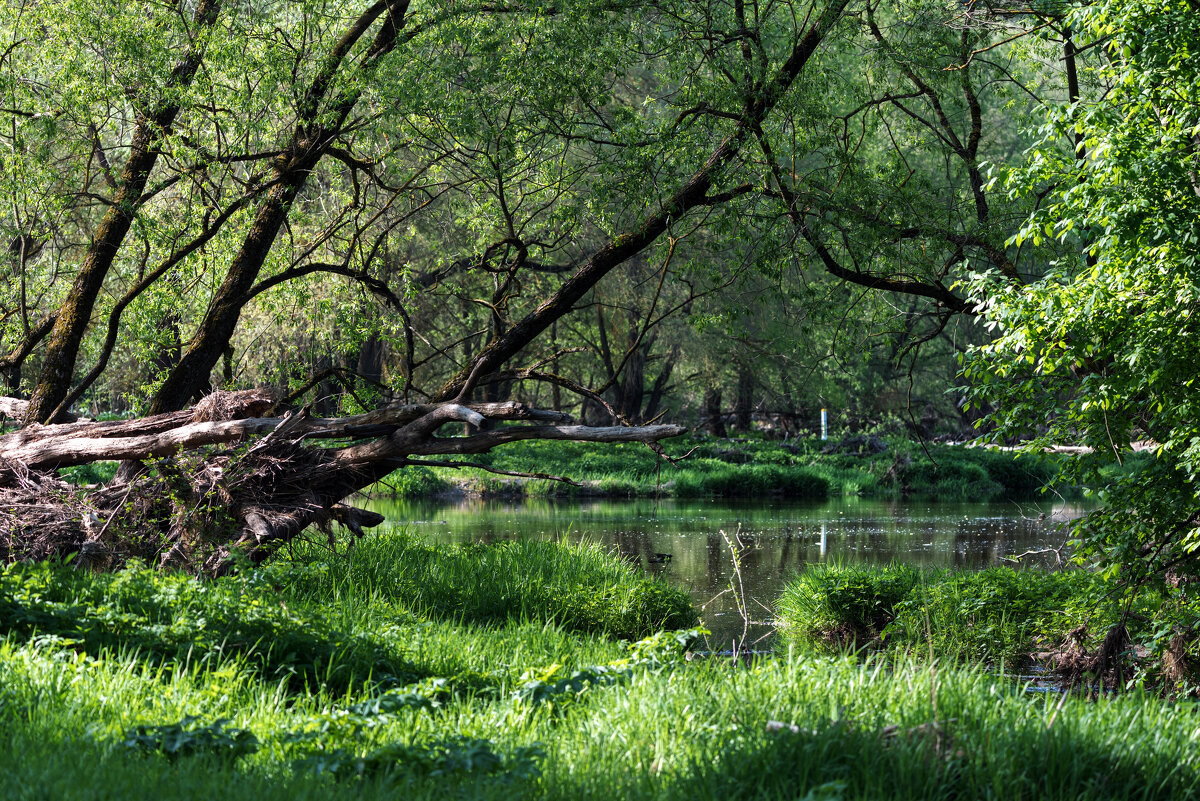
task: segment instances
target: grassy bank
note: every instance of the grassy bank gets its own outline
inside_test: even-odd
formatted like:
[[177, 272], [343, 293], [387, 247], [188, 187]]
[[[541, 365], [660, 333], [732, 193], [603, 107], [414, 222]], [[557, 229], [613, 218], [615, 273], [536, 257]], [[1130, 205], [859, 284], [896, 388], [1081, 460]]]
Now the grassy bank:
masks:
[[[1194, 619], [1200, 608], [1184, 609], [1148, 588], [1139, 594], [1133, 607], [1125, 611], [1113, 602], [1113, 581], [1084, 570], [1053, 572], [996, 567], [980, 571], [920, 569], [905, 565], [885, 566], [820, 564], [811, 566], [787, 586], [778, 603], [778, 614], [785, 637], [792, 643], [830, 653], [863, 647], [916, 654], [960, 663], [980, 663], [1022, 668], [1039, 661], [1049, 667], [1069, 661], [1079, 665], [1100, 652], [1112, 627], [1123, 621], [1131, 639], [1114, 654], [1128, 669], [1124, 677], [1162, 685], [1162, 654], [1154, 651], [1156, 636], [1152, 628], [1170, 620]], [[1192, 653], [1184, 658], [1195, 664], [1199, 655]], [[1183, 683], [1194, 683], [1200, 676], [1193, 676]], [[1169, 680], [1168, 687], [1179, 680], [1177, 675]]]
[[[558, 545], [462, 551], [395, 537], [363, 543], [348, 561], [311, 550], [264, 572], [207, 583], [140, 570], [97, 576], [67, 567], [8, 567], [0, 578], [0, 786], [6, 799], [251, 798], [257, 799], [490, 798], [604, 799], [1061, 798], [1188, 798], [1200, 788], [1200, 711], [1135, 693], [1094, 703], [1022, 693], [1006, 681], [980, 671], [789, 653], [748, 667], [682, 656], [688, 635], [651, 634], [653, 625], [687, 626], [691, 614], [672, 593], [594, 551]], [[630, 645], [614, 639], [618, 632], [641, 639]]]
[[901, 495], [957, 500], [994, 498], [1032, 492], [1046, 485], [1058, 472], [1054, 460], [981, 448], [930, 444], [926, 447], [906, 440], [862, 437], [831, 444], [817, 440], [794, 441], [682, 439], [664, 443], [669, 462], [642, 445], [556, 442], [524, 442], [507, 445], [473, 459], [496, 470], [566, 476], [582, 486], [541, 479], [516, 479], [472, 468], [406, 468], [392, 475], [378, 490], [409, 497], [428, 496], [455, 490], [488, 496], [726, 497], [779, 497], [820, 499], [832, 494]]

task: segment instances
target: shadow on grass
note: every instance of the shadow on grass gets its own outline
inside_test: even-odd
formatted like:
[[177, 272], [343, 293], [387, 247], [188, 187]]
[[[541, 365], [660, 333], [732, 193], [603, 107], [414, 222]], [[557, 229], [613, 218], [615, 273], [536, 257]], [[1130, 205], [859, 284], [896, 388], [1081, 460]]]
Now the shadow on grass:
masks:
[[144, 569], [131, 569], [114, 574], [94, 575], [62, 566], [36, 565], [10, 565], [0, 572], [0, 636], [27, 640], [48, 636], [59, 638], [75, 649], [96, 656], [106, 651], [136, 652], [143, 661], [158, 665], [198, 665], [235, 660], [268, 682], [285, 680], [291, 692], [313, 691], [318, 687], [340, 692], [368, 681], [386, 686], [407, 684], [430, 675], [405, 657], [381, 637], [340, 629], [312, 611], [294, 612], [278, 599], [270, 583], [250, 580], [198, 581], [183, 575], [164, 574]]
[[820, 731], [782, 729], [729, 744], [711, 761], [684, 772], [668, 795], [691, 801], [702, 799], [965, 799], [988, 798], [1039, 799], [1193, 799], [1200, 785], [1195, 766], [1182, 765], [1177, 755], [1168, 755], [1072, 730], [1032, 727], [995, 731], [949, 721], [944, 727], [928, 724], [907, 730], [869, 730], [836, 723]]

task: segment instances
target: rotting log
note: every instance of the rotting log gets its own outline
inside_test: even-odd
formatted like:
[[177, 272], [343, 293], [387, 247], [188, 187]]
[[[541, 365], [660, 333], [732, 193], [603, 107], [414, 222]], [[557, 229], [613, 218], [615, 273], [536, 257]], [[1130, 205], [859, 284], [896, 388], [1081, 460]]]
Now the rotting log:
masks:
[[[279, 546], [315, 526], [329, 534], [336, 523], [357, 535], [383, 521], [382, 516], [347, 505], [344, 499], [399, 468], [421, 462], [411, 457], [481, 453], [505, 443], [528, 439], [655, 443], [686, 431], [675, 425], [589, 427], [572, 424], [567, 414], [534, 409], [517, 402], [396, 404], [346, 418], [312, 418], [305, 409], [278, 416], [261, 416], [272, 404], [266, 392], [216, 392], [189, 410], [124, 421], [32, 425], [0, 437], [0, 560], [55, 559], [75, 553], [78, 563], [98, 570], [119, 566], [131, 557], [211, 575], [226, 572], [240, 554], [256, 563], [267, 559]], [[127, 471], [108, 485], [81, 492], [58, 479], [55, 469], [104, 460], [141, 464], [141, 470]], [[448, 423], [468, 423], [473, 433], [461, 436], [438, 436]]]

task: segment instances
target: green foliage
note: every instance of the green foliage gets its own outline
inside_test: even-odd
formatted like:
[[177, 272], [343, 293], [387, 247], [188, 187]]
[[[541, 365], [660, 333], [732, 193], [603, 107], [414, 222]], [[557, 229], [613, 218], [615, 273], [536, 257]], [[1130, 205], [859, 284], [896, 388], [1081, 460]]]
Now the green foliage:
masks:
[[280, 603], [278, 581], [266, 572], [212, 582], [200, 582], [190, 577], [133, 566], [117, 573], [94, 576], [72, 569], [45, 565], [9, 564], [0, 573], [0, 633], [24, 637], [53, 635], [86, 653], [98, 654], [106, 650], [134, 650], [148, 663], [167, 664], [189, 662], [201, 665], [224, 659], [239, 659], [243, 667], [269, 680], [283, 680], [296, 690], [309, 686], [348, 687], [373, 677], [378, 681], [412, 680], [411, 666], [398, 649], [376, 634], [344, 629], [318, 612], [300, 615]]
[[531, 541], [509, 541], [486, 545], [475, 544], [435, 546], [401, 534], [371, 537], [344, 559], [315, 566], [304, 564], [279, 566], [279, 578], [295, 591], [321, 596], [348, 585], [431, 616], [484, 623], [526, 619], [548, 619], [570, 631], [602, 632], [618, 638], [639, 639], [661, 628], [684, 628], [692, 624], [696, 616], [685, 593], [657, 579], [637, 574], [595, 545]]
[[[578, 496], [638, 497], [664, 494], [684, 498], [707, 497], [779, 497], [820, 499], [832, 494], [894, 494], [951, 499], [982, 499], [1024, 494], [1043, 488], [1058, 476], [1059, 462], [1040, 455], [982, 448], [929, 444], [929, 456], [920, 444], [895, 437], [886, 441], [882, 453], [822, 452], [821, 440], [790, 443], [753, 439], [730, 440], [686, 439], [665, 443], [667, 455], [680, 460], [672, 465], [644, 446], [559, 442], [522, 442], [503, 446], [477, 459], [495, 468], [519, 472], [549, 472], [581, 482], [583, 487], [541, 480], [520, 481], [468, 470], [436, 468], [434, 481], [421, 472], [421, 481], [401, 484], [404, 495], [436, 493], [456, 481], [468, 491], [497, 497]], [[404, 481], [412, 468], [404, 468], [379, 486], [383, 490]]]
[[809, 567], [796, 579], [787, 584], [778, 603], [779, 614], [785, 630], [835, 644], [862, 643], [879, 636], [895, 617], [898, 604], [908, 596], [921, 577], [917, 569], [906, 565], [896, 564], [881, 568], [857, 565], [816, 564]]
[[957, 571], [928, 575], [895, 607], [895, 618], [885, 635], [915, 649], [926, 647], [933, 653], [951, 659], [999, 664], [1026, 663], [1037, 646], [1062, 643], [1068, 631], [1086, 622], [1099, 631], [1108, 630], [1091, 605], [1103, 585], [1095, 575], [1082, 570], [1051, 573], [1035, 570], [1015, 570], [1008, 568], [991, 568], [977, 572]]
[[258, 751], [260, 744], [253, 733], [245, 729], [227, 728], [228, 720], [221, 718], [208, 725], [194, 725], [199, 718], [189, 715], [176, 724], [153, 726], [140, 725], [128, 731], [122, 744], [127, 747], [147, 753], [160, 753], [172, 761], [178, 758], [203, 754], [214, 755], [227, 760], [233, 760]]
[[582, 667], [567, 674], [562, 665], [556, 663], [547, 667], [527, 671], [520, 679], [520, 686], [512, 695], [525, 704], [536, 705], [552, 701], [560, 705], [566, 701], [577, 699], [591, 688], [625, 683], [631, 680], [636, 669], [647, 669], [660, 671], [678, 666], [682, 660], [686, 648], [709, 632], [703, 629], [664, 631], [627, 645], [627, 657], [605, 664]]
[[518, 747], [508, 754], [498, 752], [494, 743], [490, 740], [456, 736], [441, 740], [411, 744], [393, 743], [360, 756], [347, 749], [323, 751], [296, 761], [296, 767], [310, 770], [318, 775], [328, 774], [338, 779], [381, 777], [389, 784], [410, 783], [415, 779], [460, 780], [465, 777], [487, 777], [499, 780], [504, 785], [517, 781], [529, 781], [540, 776], [539, 761], [546, 755], [539, 745]]
[[[202, 665], [231, 658], [266, 681], [284, 681], [296, 692], [308, 687], [347, 688], [369, 681], [403, 686], [423, 676], [394, 638], [408, 608], [439, 618], [497, 624], [512, 620], [553, 621], [564, 628], [638, 640], [660, 628], [683, 628], [696, 620], [687, 595], [655, 579], [638, 574], [596, 547], [540, 542], [512, 542], [489, 546], [431, 546], [401, 535], [369, 539], [345, 558], [324, 559], [320, 550], [312, 551], [315, 561], [295, 562], [208, 583], [135, 566], [117, 573], [95, 576], [69, 568], [46, 565], [6, 565], [0, 573], [0, 633], [23, 637], [54, 636], [93, 656], [107, 649], [136, 651], [150, 664], [186, 662]], [[389, 622], [374, 626], [328, 616], [313, 602], [350, 589], [397, 606]]]
[[398, 497], [419, 497], [435, 495], [450, 488], [449, 484], [430, 468], [418, 466], [411, 466], [392, 472], [386, 481], [386, 487]]
[[[13, 758], [0, 761], [0, 780], [15, 801], [51, 796], [62, 799], [215, 797], [258, 801], [416, 798], [702, 801], [750, 797], [760, 799], [985, 797], [992, 793], [1042, 799], [1188, 799], [1200, 788], [1196, 759], [1200, 711], [1138, 693], [1087, 703], [1081, 697], [1026, 693], [993, 672], [898, 659], [832, 659], [797, 653], [748, 665], [706, 660], [679, 662], [671, 669], [634, 671], [618, 688], [593, 687], [562, 707], [529, 706], [507, 695], [461, 697], [438, 709], [402, 709], [376, 727], [293, 742], [292, 734], [326, 715], [332, 700], [318, 695], [284, 698], [263, 685], [234, 686], [226, 669], [168, 676], [143, 669], [135, 655], [107, 654], [104, 660], [79, 659], [55, 645], [0, 643], [7, 713], [0, 715], [0, 747]], [[178, 709], [202, 705], [211, 710], [204, 719], [233, 712], [263, 745], [232, 765], [218, 759], [148, 759], [119, 744], [131, 718], [179, 719]], [[524, 669], [544, 662], [551, 631], [539, 631], [514, 648], [501, 631], [478, 632], [460, 626], [446, 645], [471, 656], [477, 669], [492, 657]], [[574, 664], [606, 664], [618, 655], [592, 653]], [[357, 694], [336, 699], [348, 706], [363, 698]]]
[[67, 482], [75, 485], [106, 484], [115, 476], [119, 462], [98, 461], [82, 465], [64, 468], [59, 471], [59, 475]]
[[674, 479], [675, 495], [684, 498], [701, 496], [750, 497], [780, 496], [784, 497], [821, 499], [827, 496], [829, 489], [829, 482], [806, 467], [786, 467], [768, 464], [736, 467], [720, 467], [697, 470], [684, 469]]
[[[1009, 244], [1041, 249], [1051, 266], [1043, 278], [1020, 285], [992, 273], [975, 275], [970, 287], [997, 338], [972, 353], [962, 368], [976, 402], [990, 404], [987, 419], [996, 437], [1026, 437], [1030, 451], [1057, 444], [1087, 445], [1094, 453], [1071, 461], [1068, 478], [1096, 490], [1104, 509], [1081, 520], [1075, 527], [1079, 558], [1100, 567], [1108, 578], [1119, 580], [1130, 597], [1145, 591], [1177, 594], [1179, 606], [1188, 606], [1200, 569], [1200, 421], [1196, 387], [1200, 337], [1195, 310], [1200, 294], [1200, 196], [1196, 193], [1195, 138], [1200, 127], [1200, 69], [1195, 54], [1200, 37], [1200, 16], [1187, 0], [1109, 0], [1065, 5], [1063, 23], [1079, 43], [1094, 42], [1096, 53], [1078, 59], [1084, 92], [1079, 102], [1054, 104], [1025, 163], [995, 173], [1013, 197], [1038, 198], [1040, 203]], [[1109, 464], [1126, 462], [1134, 440], [1150, 440], [1151, 457], [1108, 472]], [[1194, 620], [1180, 622], [1177, 632], [1195, 638]]]
[[908, 566], [814, 565], [786, 586], [778, 605], [788, 635], [799, 642], [812, 641], [825, 647], [882, 642], [885, 646], [960, 661], [994, 664], [1027, 660], [1036, 648], [1062, 642], [1069, 630], [1088, 623], [1102, 633], [1113, 619], [1096, 613], [1095, 600], [1110, 588], [1099, 577], [1084, 571], [1048, 572], [1000, 567], [977, 571], [917, 569]]

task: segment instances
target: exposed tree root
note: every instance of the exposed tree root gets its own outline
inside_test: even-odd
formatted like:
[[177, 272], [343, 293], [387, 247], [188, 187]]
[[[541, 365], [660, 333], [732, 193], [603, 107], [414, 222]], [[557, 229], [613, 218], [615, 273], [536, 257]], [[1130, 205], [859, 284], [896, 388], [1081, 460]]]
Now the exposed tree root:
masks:
[[1109, 628], [1099, 647], [1090, 652], [1086, 645], [1088, 635], [1087, 626], [1080, 626], [1068, 633], [1066, 641], [1058, 648], [1038, 655], [1039, 660], [1047, 664], [1054, 673], [1061, 677], [1067, 687], [1084, 686], [1098, 691], [1123, 689], [1127, 679], [1135, 674], [1138, 658], [1128, 631], [1123, 622]]

